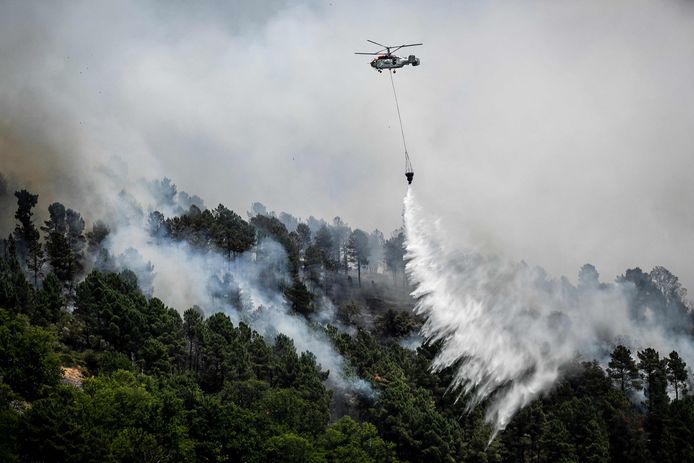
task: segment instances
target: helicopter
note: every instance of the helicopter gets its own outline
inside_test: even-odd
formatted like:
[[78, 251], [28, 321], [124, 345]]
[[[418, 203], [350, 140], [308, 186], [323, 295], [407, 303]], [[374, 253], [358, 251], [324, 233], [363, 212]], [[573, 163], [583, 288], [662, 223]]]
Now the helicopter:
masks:
[[357, 52], [354, 54], [363, 55], [372, 55], [377, 56], [370, 63], [371, 67], [375, 69], [380, 73], [385, 69], [392, 70], [401, 68], [409, 64], [413, 66], [418, 66], [421, 60], [414, 55], [410, 55], [406, 58], [403, 58], [393, 55], [394, 52], [402, 48], [424, 45], [422, 43], [412, 44], [407, 44], [396, 46], [387, 46], [368, 39], [366, 41], [384, 48], [376, 52], [366, 53], [368, 52]]

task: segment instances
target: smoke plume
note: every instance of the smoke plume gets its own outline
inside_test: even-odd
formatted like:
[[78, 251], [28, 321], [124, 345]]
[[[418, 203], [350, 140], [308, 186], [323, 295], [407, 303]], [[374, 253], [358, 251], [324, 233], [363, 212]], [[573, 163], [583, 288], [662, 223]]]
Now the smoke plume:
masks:
[[[370, 385], [364, 380], [348, 376], [345, 372], [345, 359], [336, 351], [323, 331], [292, 311], [280, 288], [282, 283], [290, 282], [287, 256], [283, 246], [269, 239], [262, 240], [250, 250], [232, 259], [212, 250], [201, 250], [184, 241], [178, 241], [161, 234], [152, 234], [148, 220], [151, 212], [157, 210], [176, 215], [195, 197], [200, 205], [201, 199], [178, 190], [167, 178], [161, 181], [139, 181], [129, 185], [112, 203], [113, 209], [109, 217], [103, 219], [112, 231], [103, 244], [111, 259], [103, 265], [105, 270], [131, 270], [137, 275], [139, 284], [145, 294], [157, 297], [181, 311], [196, 305], [208, 315], [221, 311], [227, 314], [235, 324], [243, 321], [270, 341], [279, 333], [292, 337], [298, 352], [312, 351], [323, 370], [329, 370], [328, 385], [346, 392], [372, 395]], [[333, 322], [332, 305], [324, 299], [318, 301], [318, 316], [324, 323]]]
[[[411, 1], [369, 2], [367, 15], [359, 2], [318, 2], [311, 0], [164, 2], [159, 0], [59, 1], [48, 2], [0, 1], [0, 168], [7, 177], [21, 179], [25, 188], [41, 193], [39, 209], [59, 199], [90, 218], [110, 206], [97, 201], [115, 190], [93, 175], [116, 157], [129, 178], [172, 176], [183, 188], [237, 211], [257, 200], [299, 216], [341, 217], [349, 223], [361, 223], [387, 231], [399, 226], [402, 175], [398, 128], [388, 76], [374, 72], [366, 59], [351, 53], [371, 50], [365, 38], [385, 43], [424, 42], [411, 52], [422, 58], [422, 66], [397, 72], [396, 81], [407, 138], [420, 186], [419, 201], [485, 238], [492, 252], [540, 262], [555, 274], [569, 274], [587, 259], [612, 275], [635, 263], [666, 266], [694, 287], [694, 233], [693, 183], [694, 105], [694, 2], [682, 0], [665, 1], [637, 0], [441, 2], [435, 6]], [[14, 225], [0, 219], [0, 231], [4, 237]], [[594, 218], [588, 226], [578, 227], [585, 216]], [[463, 218], [452, 213], [462, 206], [467, 212]], [[599, 244], [607, 238], [613, 245], [606, 249]], [[495, 233], [512, 227], [513, 233]]]
[[674, 348], [691, 364], [694, 360], [694, 345], [685, 330], [682, 317], [662, 315], [663, 308], [641, 306], [641, 313], [636, 313], [633, 297], [636, 288], [628, 280], [606, 285], [599, 282], [597, 273], [592, 266], [583, 266], [576, 288], [564, 278], [551, 280], [541, 268], [510, 262], [500, 257], [482, 255], [473, 247], [462, 249], [451, 247], [440, 222], [424, 215], [410, 187], [404, 201], [404, 217], [407, 234], [407, 273], [416, 288], [412, 295], [417, 298], [416, 311], [427, 318], [421, 333], [430, 341], [443, 341], [443, 347], [433, 363], [434, 370], [454, 367], [455, 373], [452, 388], [460, 390], [470, 409], [487, 400], [486, 418], [493, 426], [495, 435], [506, 426], [517, 411], [551, 389], [568, 366], [577, 360], [605, 359], [616, 341], [634, 348], [653, 347], [666, 355]]

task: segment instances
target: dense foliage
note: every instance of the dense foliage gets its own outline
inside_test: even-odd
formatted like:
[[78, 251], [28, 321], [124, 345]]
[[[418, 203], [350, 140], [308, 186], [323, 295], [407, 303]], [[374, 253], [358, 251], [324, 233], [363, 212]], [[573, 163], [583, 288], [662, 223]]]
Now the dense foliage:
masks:
[[[597, 362], [576, 362], [553, 392], [520, 412], [506, 429], [490, 442], [491, 430], [483, 421], [483, 406], [467, 414], [465, 398], [449, 391], [452, 371], [429, 372], [439, 344], [423, 345], [414, 350], [403, 347], [422, 322], [367, 284], [361, 271], [391, 271], [396, 285], [401, 284], [403, 233], [397, 230], [387, 241], [381, 234], [349, 229], [342, 221], [299, 223], [289, 230], [291, 218], [257, 213], [248, 222], [222, 205], [210, 211], [191, 206], [187, 212], [169, 219], [159, 212], [149, 216], [152, 239], [184, 240], [197, 248], [220, 253], [230, 260], [268, 237], [279, 243], [287, 253], [289, 281], [281, 288], [296, 313], [311, 317], [315, 294], [328, 294], [337, 306], [334, 324], [317, 325], [344, 358], [351, 377], [366, 382], [360, 391], [327, 388], [330, 372], [323, 370], [311, 352], [297, 352], [293, 340], [282, 334], [267, 340], [245, 323], [234, 323], [224, 312], [206, 314], [196, 306], [180, 312], [143, 292], [133, 271], [100, 269], [95, 262], [108, 260], [100, 247], [109, 228], [97, 222], [87, 234], [81, 215], [57, 203], [50, 205], [43, 241], [31, 215], [37, 195], [18, 191], [17, 229], [1, 244], [0, 265], [0, 461], [114, 461], [377, 462], [400, 461], [452, 462], [694, 462], [694, 398], [688, 394], [688, 367], [677, 352], [660, 353], [650, 347], [633, 353], [626, 346], [615, 346], [605, 370]], [[687, 311], [680, 291], [665, 291], [673, 277], [661, 267], [650, 276], [635, 268], [623, 277], [635, 282], [634, 308], [656, 299], [678, 316]], [[350, 270], [356, 270], [357, 284], [351, 283]]]

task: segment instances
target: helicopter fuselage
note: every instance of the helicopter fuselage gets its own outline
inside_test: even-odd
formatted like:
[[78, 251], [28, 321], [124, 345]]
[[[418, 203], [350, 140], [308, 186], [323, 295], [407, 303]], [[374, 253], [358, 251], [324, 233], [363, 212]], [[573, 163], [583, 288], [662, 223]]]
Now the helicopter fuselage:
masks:
[[413, 55], [406, 58], [402, 58], [394, 55], [380, 55], [370, 62], [371, 67], [372, 67], [380, 72], [385, 69], [396, 69], [404, 67], [406, 65], [410, 64], [413, 66], [417, 66], [420, 64], [420, 60]]

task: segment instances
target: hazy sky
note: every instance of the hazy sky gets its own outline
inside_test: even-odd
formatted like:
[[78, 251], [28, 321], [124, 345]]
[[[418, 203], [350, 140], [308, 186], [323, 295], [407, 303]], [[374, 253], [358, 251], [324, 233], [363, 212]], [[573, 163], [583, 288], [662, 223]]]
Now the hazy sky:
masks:
[[694, 208], [694, 1], [340, 2], [185, 2], [99, 1], [41, 2], [0, 1], [0, 171], [42, 195], [42, 208], [56, 198], [90, 216], [105, 215], [100, 197], [115, 194], [129, 179], [170, 177], [182, 189], [205, 198], [208, 207], [220, 202], [244, 214], [252, 201], [261, 201], [273, 210], [331, 218], [338, 214], [352, 226], [389, 231], [401, 224], [402, 198], [406, 188], [399, 131], [388, 76], [371, 70], [368, 58], [352, 52], [372, 50], [366, 39], [388, 43], [425, 42], [415, 50], [423, 65], [401, 70], [395, 75], [420, 202], [455, 234], [495, 252], [545, 267], [552, 274], [574, 277], [582, 263], [594, 263], [606, 281], [630, 267], [665, 265], [694, 289]]

